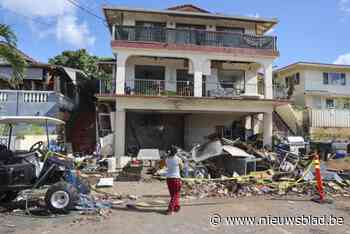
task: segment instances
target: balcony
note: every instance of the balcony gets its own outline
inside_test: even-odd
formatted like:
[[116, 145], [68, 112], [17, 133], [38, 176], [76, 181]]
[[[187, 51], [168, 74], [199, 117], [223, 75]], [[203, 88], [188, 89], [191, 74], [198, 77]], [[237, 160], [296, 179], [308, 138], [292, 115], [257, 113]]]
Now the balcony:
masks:
[[179, 29], [150, 27], [128, 26], [116, 26], [115, 31], [114, 40], [141, 42], [155, 42], [169, 44], [204, 46], [227, 48], [243, 48], [260, 49], [277, 51], [277, 38], [273, 36], [259, 36], [239, 33], [215, 31], [211, 31], [187, 29]]
[[60, 109], [72, 111], [74, 107], [74, 102], [69, 98], [61, 94], [54, 91], [39, 91], [17, 90], [0, 90], [0, 115], [34, 115], [38, 113], [38, 112], [42, 115], [49, 115], [59, 111]]
[[[140, 79], [132, 79], [126, 81], [125, 95], [144, 96], [169, 96], [190, 97], [194, 97], [194, 83], [191, 81], [177, 81], [175, 82], [162, 80]], [[202, 84], [202, 97], [218, 97], [225, 98], [240, 97], [245, 96], [249, 90], [249, 94], [255, 94], [260, 96], [264, 95], [264, 84], [242, 84], [240, 85], [235, 82], [218, 82], [204, 81]], [[102, 80], [100, 83], [100, 95], [113, 94], [114, 89], [105, 89], [104, 87], [109, 86], [110, 81], [106, 80]]]

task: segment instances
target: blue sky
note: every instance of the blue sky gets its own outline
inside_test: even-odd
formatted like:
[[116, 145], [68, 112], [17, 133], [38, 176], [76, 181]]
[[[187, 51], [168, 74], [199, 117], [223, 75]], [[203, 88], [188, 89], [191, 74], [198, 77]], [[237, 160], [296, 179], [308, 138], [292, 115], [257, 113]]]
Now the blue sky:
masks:
[[[101, 5], [105, 4], [132, 7], [162, 9], [172, 6], [189, 3], [214, 12], [232, 15], [245, 15], [267, 17], [275, 17], [279, 19], [279, 23], [272, 33], [278, 36], [278, 46], [281, 56], [275, 61], [278, 67], [297, 61], [307, 61], [331, 63], [335, 62], [350, 64], [350, 0], [295, 0], [291, 1], [271, 0], [222, 0], [218, 1], [206, 0], [197, 1], [155, 0], [144, 1], [138, 0], [74, 0], [102, 17]], [[29, 55], [43, 62], [65, 50], [72, 50], [85, 47], [90, 53], [102, 56], [111, 56], [109, 31], [100, 20], [75, 7], [67, 0], [0, 0], [0, 22], [11, 25], [18, 37], [18, 47]]]

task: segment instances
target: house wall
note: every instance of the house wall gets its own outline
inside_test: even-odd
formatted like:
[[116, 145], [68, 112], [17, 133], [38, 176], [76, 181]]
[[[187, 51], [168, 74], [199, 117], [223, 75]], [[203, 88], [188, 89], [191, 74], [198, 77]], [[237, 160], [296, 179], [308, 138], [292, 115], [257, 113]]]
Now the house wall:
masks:
[[[54, 92], [50, 92], [40, 91], [36, 92], [30, 91], [25, 91], [5, 90], [0, 90], [0, 116], [9, 115], [24, 115], [35, 116], [35, 115], [56, 117], [60, 109], [59, 106], [59, 96]], [[33, 95], [37, 93], [41, 96], [36, 95], [34, 96], [29, 96], [29, 94]], [[36, 97], [35, 101], [32, 97]]]
[[201, 144], [207, 141], [204, 137], [216, 132], [216, 126], [226, 126], [228, 127], [232, 126], [232, 122], [237, 120], [241, 120], [242, 116], [235, 114], [192, 114], [185, 116], [185, 126], [184, 137], [185, 149], [190, 150], [195, 144]]
[[[41, 68], [32, 68], [30, 67], [25, 69], [24, 79], [33, 80], [43, 80], [44, 78], [43, 69]], [[12, 76], [13, 69], [10, 67], [5, 66], [1, 66], [0, 69], [0, 77], [2, 77], [6, 79], [10, 79]]]
[[325, 69], [311, 70], [307, 69], [309, 70], [305, 70], [305, 78], [306, 76], [305, 89], [307, 91], [321, 91], [330, 93], [343, 94], [350, 94], [350, 72], [345, 72], [346, 76], [346, 85], [333, 85], [329, 84], [327, 85], [323, 84], [323, 72], [338, 72], [345, 73], [342, 71], [331, 70]]
[[135, 25], [136, 21], [159, 22], [165, 23], [169, 27], [173, 28], [177, 24], [188, 24], [201, 25], [206, 26], [207, 29], [213, 30], [217, 27], [237, 27], [245, 29], [245, 33], [255, 35], [256, 31], [255, 23], [251, 22], [237, 21], [232, 20], [206, 19], [196, 18], [194, 22], [193, 18], [168, 16], [164, 15], [140, 14], [125, 12], [123, 16], [123, 25], [131, 26]]

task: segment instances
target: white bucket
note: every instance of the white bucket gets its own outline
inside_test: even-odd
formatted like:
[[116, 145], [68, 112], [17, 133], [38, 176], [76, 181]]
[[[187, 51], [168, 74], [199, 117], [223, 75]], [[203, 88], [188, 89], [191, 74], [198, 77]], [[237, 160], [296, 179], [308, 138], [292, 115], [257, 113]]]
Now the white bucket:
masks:
[[114, 157], [110, 157], [112, 158], [107, 158], [108, 167], [108, 171], [106, 172], [111, 173], [116, 172], [116, 158]]

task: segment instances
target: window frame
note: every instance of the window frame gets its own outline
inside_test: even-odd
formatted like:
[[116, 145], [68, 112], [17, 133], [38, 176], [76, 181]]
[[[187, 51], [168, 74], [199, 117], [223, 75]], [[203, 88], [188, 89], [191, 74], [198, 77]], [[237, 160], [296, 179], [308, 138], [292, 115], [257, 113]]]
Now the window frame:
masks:
[[[326, 98], [325, 102], [327, 110], [328, 109], [335, 109], [336, 105], [335, 104], [335, 99], [331, 98]], [[332, 106], [328, 105], [328, 101], [332, 101], [333, 105], [332, 103]]]
[[323, 84], [326, 85], [342, 86], [346, 86], [347, 83], [346, 78], [346, 73], [340, 72], [323, 72]]
[[[165, 80], [165, 66], [157, 65], [135, 65], [134, 70], [134, 79], [137, 80]], [[151, 76], [152, 77], [147, 77], [148, 75], [143, 74], [143, 77], [139, 77], [137, 70], [139, 68], [140, 68], [142, 67], [144, 72], [148, 70], [144, 68], [160, 69], [161, 74], [160, 75], [159, 77], [155, 77]], [[152, 72], [151, 70], [150, 72]]]

